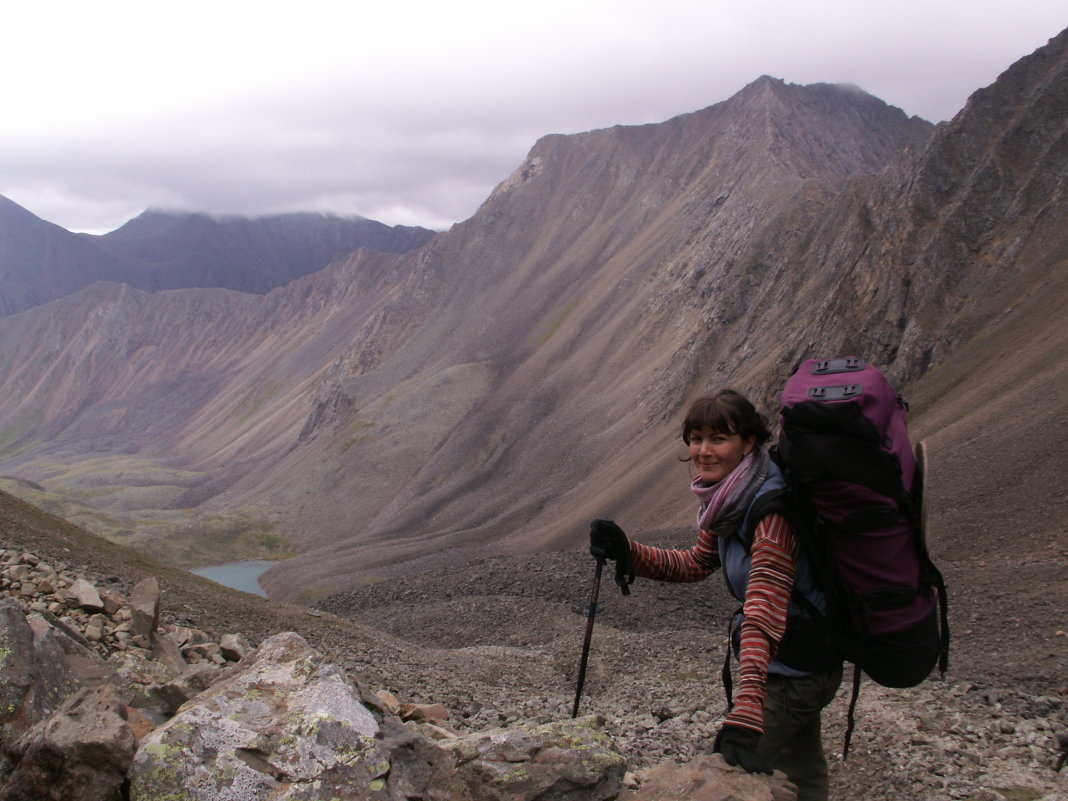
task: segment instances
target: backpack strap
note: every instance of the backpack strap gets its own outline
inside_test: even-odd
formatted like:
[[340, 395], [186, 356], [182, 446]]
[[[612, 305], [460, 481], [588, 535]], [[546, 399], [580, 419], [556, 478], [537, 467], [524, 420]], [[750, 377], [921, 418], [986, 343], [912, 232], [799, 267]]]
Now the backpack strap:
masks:
[[939, 654], [938, 663], [941, 678], [945, 678], [948, 667], [950, 632], [948, 620], [948, 594], [943, 576], [930, 557], [927, 545], [928, 469], [928, 463], [926, 443], [922, 440], [915, 445], [916, 473], [914, 491], [911, 498], [910, 516], [917, 534], [917, 544], [921, 564], [920, 575], [921, 586], [933, 588], [938, 594], [941, 650]]
[[948, 667], [950, 632], [948, 620], [948, 595], [944, 579], [941, 573], [931, 560], [924, 547], [921, 552], [921, 559], [922, 565], [920, 577], [921, 584], [932, 588], [937, 592], [939, 608], [940, 642], [941, 646], [938, 659], [938, 665], [941, 678], [945, 678]]
[[733, 653], [733, 639], [735, 628], [735, 622], [740, 619], [742, 608], [740, 605], [737, 610], [732, 614], [730, 624], [728, 627], [728, 640], [721, 675], [726, 701], [726, 707], [724, 715], [728, 715], [733, 708], [733, 680], [731, 668], [731, 664]]
[[787, 490], [783, 489], [773, 489], [758, 496], [753, 502], [746, 515], [746, 529], [741, 537], [747, 551], [751, 550], [752, 540], [757, 526], [764, 517], [774, 513], [778, 513], [784, 516], [794, 529], [796, 515]]

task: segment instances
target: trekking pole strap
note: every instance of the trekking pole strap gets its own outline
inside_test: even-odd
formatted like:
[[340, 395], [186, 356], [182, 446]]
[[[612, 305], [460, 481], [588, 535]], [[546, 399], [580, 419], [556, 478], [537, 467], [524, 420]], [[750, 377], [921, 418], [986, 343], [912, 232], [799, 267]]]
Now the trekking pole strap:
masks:
[[[621, 592], [624, 596], [631, 594], [629, 585], [633, 583], [635, 578], [633, 571], [628, 569], [630, 560], [621, 558], [616, 560], [615, 581], [620, 588]], [[628, 563], [624, 566], [624, 560]]]

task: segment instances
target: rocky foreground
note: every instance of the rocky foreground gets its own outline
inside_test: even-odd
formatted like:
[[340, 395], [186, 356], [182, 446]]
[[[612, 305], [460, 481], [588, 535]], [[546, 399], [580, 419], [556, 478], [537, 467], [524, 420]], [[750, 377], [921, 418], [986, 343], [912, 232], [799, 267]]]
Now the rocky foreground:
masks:
[[129, 589], [118, 576], [100, 581], [47, 561], [31, 551], [0, 550], [0, 801], [146, 801], [163, 798], [196, 801], [344, 801], [360, 799], [478, 801], [532, 801], [543, 798], [591, 801], [626, 797], [638, 801], [689, 797], [695, 787], [715, 787], [718, 799], [793, 801], [795, 794], [783, 776], [750, 776], [708, 755], [685, 766], [665, 765], [642, 780], [633, 775], [596, 715], [539, 724], [525, 719], [479, 731], [457, 723], [443, 704], [403, 703], [387, 688], [374, 691], [291, 630], [269, 636], [253, 649], [241, 633], [221, 636], [165, 619], [159, 582], [148, 576]]
[[[832, 765], [832, 799], [1010, 801], [1068, 799], [1068, 769], [1056, 770], [1068, 744], [1068, 672], [1010, 684], [1001, 677], [1014, 669], [988, 670], [986, 653], [954, 649], [947, 678], [934, 677], [915, 689], [890, 691], [865, 680], [857, 708], [857, 725], [847, 760], [841, 758], [852, 670], [825, 718], [824, 740]], [[454, 677], [447, 692], [472, 728], [518, 719], [557, 720], [571, 714], [593, 564], [584, 553], [560, 552], [524, 558], [506, 557], [480, 559], [455, 572], [432, 570], [377, 583], [327, 599], [318, 605], [423, 645], [500, 656], [503, 669], [516, 669], [515, 681], [502, 688]], [[631, 768], [639, 773], [664, 760], [689, 761], [706, 750], [718, 728], [725, 703], [720, 678], [725, 646], [724, 624], [735, 606], [717, 577], [690, 586], [638, 581], [624, 599], [606, 571], [601, 590], [588, 674], [580, 711], [604, 715], [606, 728]], [[686, 545], [688, 532], [664, 532], [657, 545]], [[1003, 621], [986, 614], [982, 634], [994, 640]], [[964, 617], [970, 601], [962, 590], [957, 597], [957, 617]], [[1033, 671], [1022, 660], [1016, 671], [1022, 676]]]
[[[621, 798], [687, 779], [658, 777], [656, 766], [670, 761], [695, 772], [735, 774], [703, 756], [722, 718], [723, 697], [718, 675], [724, 646], [721, 624], [730, 607], [718, 582], [673, 586], [639, 582], [625, 599], [605, 576], [578, 721], [570, 720], [593, 568], [585, 554], [558, 553], [529, 558], [500, 557], [366, 582], [359, 590], [324, 598], [316, 610], [275, 604], [163, 567], [158, 578], [106, 551], [38, 531], [34, 519], [0, 520], [12, 548], [0, 555], [0, 581], [6, 618], [30, 621], [35, 641], [50, 640], [83, 672], [98, 679], [82, 682], [81, 696], [40, 694], [39, 723], [10, 714], [3, 723], [8, 779], [0, 798], [90, 798], [85, 795], [20, 794], [11, 777], [32, 780], [28, 755], [48, 753], [49, 733], [65, 729], [43, 713], [75, 699], [74, 721], [115, 709], [133, 734], [118, 738], [130, 765], [112, 777], [119, 798], [152, 798], [145, 783], [169, 753], [185, 755], [178, 765], [197, 765], [195, 746], [218, 754], [218, 743], [174, 740], [175, 732], [240, 728], [265, 711], [248, 701], [253, 675], [265, 698], [283, 685], [285, 699], [325, 693], [362, 720], [383, 764], [408, 765], [383, 792], [417, 797], [532, 798], [563, 776], [575, 798]], [[1068, 723], [1064, 676], [1053, 677], [1049, 692], [984, 677], [982, 667], [960, 659], [948, 678], [900, 692], [864, 684], [850, 758], [840, 759], [847, 692], [843, 690], [826, 717], [825, 739], [832, 759], [832, 799], [1068, 799], [1065, 771], [1057, 771]], [[305, 725], [309, 711], [279, 701], [280, 729], [233, 750], [240, 760], [230, 766], [271, 785], [285, 777], [273, 756], [298, 742], [321, 742], [283, 727]], [[535, 764], [537, 753], [597, 754], [598, 771], [578, 775], [558, 761], [532, 783], [517, 785], [516, 763]], [[119, 695], [86, 697], [89, 686], [112, 682]], [[325, 754], [306, 750], [287, 758], [322, 763]], [[441, 768], [469, 763], [477, 781]], [[368, 740], [357, 737], [330, 757], [359, 750]], [[742, 791], [741, 797], [776, 797], [764, 786]], [[365, 773], [362, 787], [390, 779]], [[348, 766], [336, 774], [353, 786]], [[47, 658], [29, 674], [42, 677]], [[309, 678], [327, 682], [311, 691]]]

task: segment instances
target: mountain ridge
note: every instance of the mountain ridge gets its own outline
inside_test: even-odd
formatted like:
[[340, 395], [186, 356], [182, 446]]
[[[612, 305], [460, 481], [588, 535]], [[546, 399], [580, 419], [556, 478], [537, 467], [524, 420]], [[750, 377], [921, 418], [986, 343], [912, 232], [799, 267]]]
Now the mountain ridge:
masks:
[[350, 219], [309, 213], [250, 218], [235, 216], [215, 218], [205, 214], [148, 211], [107, 235], [75, 234], [41, 219], [9, 199], [0, 197], [0, 316], [6, 316], [64, 297], [99, 281], [128, 284], [149, 293], [167, 289], [217, 287], [259, 294], [316, 271], [362, 247], [398, 254], [422, 245], [436, 233], [427, 229], [401, 226], [390, 227], [364, 218]]
[[312, 213], [277, 214], [250, 218], [237, 215], [214, 216], [196, 212], [182, 213], [148, 210], [113, 232], [92, 239], [100, 247], [111, 254], [143, 263], [147, 290], [217, 286], [261, 294], [318, 270], [361, 247], [395, 255], [423, 245], [435, 232], [411, 226], [391, 226], [361, 217], [348, 218]]

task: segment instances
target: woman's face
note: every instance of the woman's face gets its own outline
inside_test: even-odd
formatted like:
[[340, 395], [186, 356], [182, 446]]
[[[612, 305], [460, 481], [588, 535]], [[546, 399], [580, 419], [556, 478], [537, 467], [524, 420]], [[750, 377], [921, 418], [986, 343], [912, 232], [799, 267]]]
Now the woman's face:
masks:
[[724, 433], [706, 426], [690, 432], [690, 455], [692, 462], [696, 467], [700, 478], [705, 482], [712, 483], [720, 481], [732, 472], [754, 445], [755, 437], [750, 437], [743, 439], [741, 435]]

